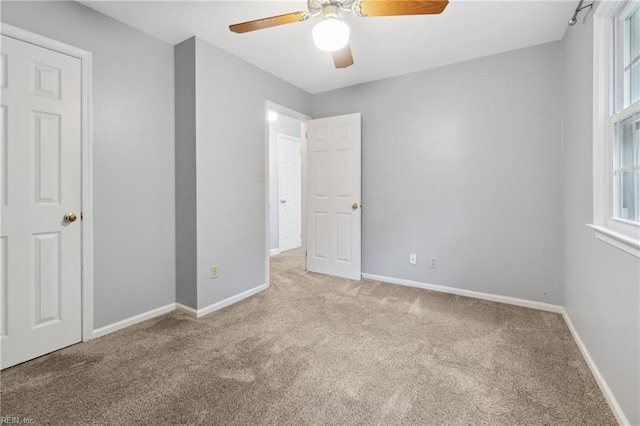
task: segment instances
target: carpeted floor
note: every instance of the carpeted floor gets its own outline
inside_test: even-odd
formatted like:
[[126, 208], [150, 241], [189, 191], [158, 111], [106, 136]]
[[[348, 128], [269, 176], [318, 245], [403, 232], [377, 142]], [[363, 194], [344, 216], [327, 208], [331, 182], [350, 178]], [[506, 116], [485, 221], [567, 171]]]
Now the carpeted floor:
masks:
[[560, 315], [365, 280], [357, 282], [303, 272], [301, 253], [293, 251], [272, 258], [271, 288], [251, 298], [198, 320], [181, 313], [171, 313], [90, 342], [76, 345], [1, 372], [1, 416], [20, 416], [34, 419], [34, 424], [147, 424], [260, 425], [264, 424], [397, 425], [516, 425], [531, 424], [610, 425], [617, 424]]

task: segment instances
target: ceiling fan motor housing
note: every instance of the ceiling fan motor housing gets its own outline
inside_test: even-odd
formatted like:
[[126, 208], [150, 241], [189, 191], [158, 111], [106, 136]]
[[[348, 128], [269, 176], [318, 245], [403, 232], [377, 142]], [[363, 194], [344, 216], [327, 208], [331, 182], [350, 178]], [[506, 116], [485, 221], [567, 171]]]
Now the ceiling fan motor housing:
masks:
[[337, 1], [333, 0], [308, 0], [307, 5], [311, 16], [321, 16], [324, 18], [332, 18], [341, 19], [350, 13], [353, 12], [356, 1], [352, 0]]

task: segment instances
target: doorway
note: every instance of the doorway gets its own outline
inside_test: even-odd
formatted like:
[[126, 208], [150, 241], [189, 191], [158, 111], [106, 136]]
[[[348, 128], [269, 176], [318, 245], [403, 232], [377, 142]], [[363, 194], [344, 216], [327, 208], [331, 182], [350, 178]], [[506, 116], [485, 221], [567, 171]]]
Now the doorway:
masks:
[[[265, 279], [268, 284], [270, 280], [270, 258], [286, 251], [303, 250], [305, 243], [305, 199], [306, 123], [311, 117], [270, 101], [265, 101], [265, 169], [267, 178], [265, 204], [266, 211], [265, 226], [266, 239], [265, 258]], [[283, 221], [292, 225], [289, 229], [284, 229], [281, 236], [280, 221], [281, 212], [286, 210]], [[282, 150], [289, 150], [287, 161], [283, 161], [284, 157], [279, 160], [278, 149], [279, 144]], [[280, 181], [279, 167], [284, 169], [289, 168], [290, 173]], [[286, 187], [285, 182], [289, 182], [290, 190]], [[298, 154], [294, 151], [299, 144]], [[299, 173], [296, 165], [299, 159]]]
[[306, 136], [306, 128], [305, 123], [308, 117], [271, 103], [267, 108], [268, 140], [268, 168], [269, 174], [268, 203], [269, 255], [273, 256], [289, 250], [300, 248], [303, 242], [303, 141]]
[[[361, 115], [356, 113], [313, 120], [309, 117], [268, 101], [265, 108], [266, 126], [266, 153], [265, 166], [267, 174], [265, 231], [266, 235], [265, 264], [265, 281], [270, 283], [270, 257], [286, 251], [300, 251], [299, 261], [301, 269], [324, 274], [359, 280], [361, 276], [361, 128]], [[290, 241], [279, 230], [279, 217], [283, 209], [281, 205], [290, 204], [286, 194], [293, 192], [298, 197], [296, 191], [284, 191], [279, 188], [278, 169], [287, 170], [285, 163], [294, 171], [296, 166], [281, 160], [278, 166], [278, 144], [295, 151], [297, 144], [297, 136], [278, 136], [278, 122], [281, 115], [291, 119], [300, 130], [301, 160], [301, 179], [295, 176], [292, 182], [300, 182], [300, 196], [301, 202], [300, 215], [294, 208], [295, 216], [300, 218], [300, 241], [297, 240], [297, 223], [289, 233]], [[295, 252], [291, 257], [296, 259]]]

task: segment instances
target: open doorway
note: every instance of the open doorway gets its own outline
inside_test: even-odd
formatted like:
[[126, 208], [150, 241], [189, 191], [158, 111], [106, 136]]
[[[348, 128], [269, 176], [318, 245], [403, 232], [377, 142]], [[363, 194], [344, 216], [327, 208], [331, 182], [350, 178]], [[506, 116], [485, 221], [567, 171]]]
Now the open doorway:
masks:
[[310, 117], [274, 103], [266, 101], [266, 136], [267, 162], [266, 166], [267, 174], [267, 211], [266, 226], [267, 230], [266, 269], [266, 276], [269, 277], [269, 269], [270, 257], [286, 252], [301, 251], [305, 243], [305, 205], [304, 201], [305, 183], [305, 174], [306, 122]]
[[270, 282], [270, 256], [290, 256], [292, 264], [299, 264], [302, 270], [358, 280], [361, 276], [361, 113], [355, 113], [312, 120], [308, 117], [267, 101], [265, 114], [266, 130], [266, 166], [267, 172], [265, 268], [266, 281]]
[[269, 189], [270, 255], [274, 255], [290, 250], [300, 248], [302, 244], [302, 139], [304, 122], [284, 114], [269, 111], [268, 115], [269, 127]]

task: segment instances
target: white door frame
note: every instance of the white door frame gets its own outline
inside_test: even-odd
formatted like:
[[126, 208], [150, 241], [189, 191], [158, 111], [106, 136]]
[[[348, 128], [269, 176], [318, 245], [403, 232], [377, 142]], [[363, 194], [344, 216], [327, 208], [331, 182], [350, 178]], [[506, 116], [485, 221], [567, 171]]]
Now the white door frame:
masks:
[[267, 100], [265, 103], [265, 111], [264, 115], [265, 123], [265, 190], [265, 282], [269, 287], [270, 283], [270, 205], [270, 166], [269, 155], [270, 149], [269, 145], [270, 137], [269, 131], [268, 112], [271, 111], [293, 118], [302, 122], [303, 129], [301, 133], [302, 151], [302, 183], [301, 187], [302, 207], [302, 247], [306, 247], [306, 204], [305, 200], [306, 194], [306, 152], [307, 148], [306, 127], [305, 122], [311, 119], [311, 117], [288, 108]]
[[82, 341], [87, 341], [93, 339], [93, 286], [94, 282], [93, 267], [93, 188], [92, 179], [93, 175], [92, 136], [92, 53], [22, 29], [0, 22], [0, 33], [5, 36], [77, 58], [81, 60], [81, 133], [82, 207], [81, 219], [82, 233], [81, 247], [82, 253]]

